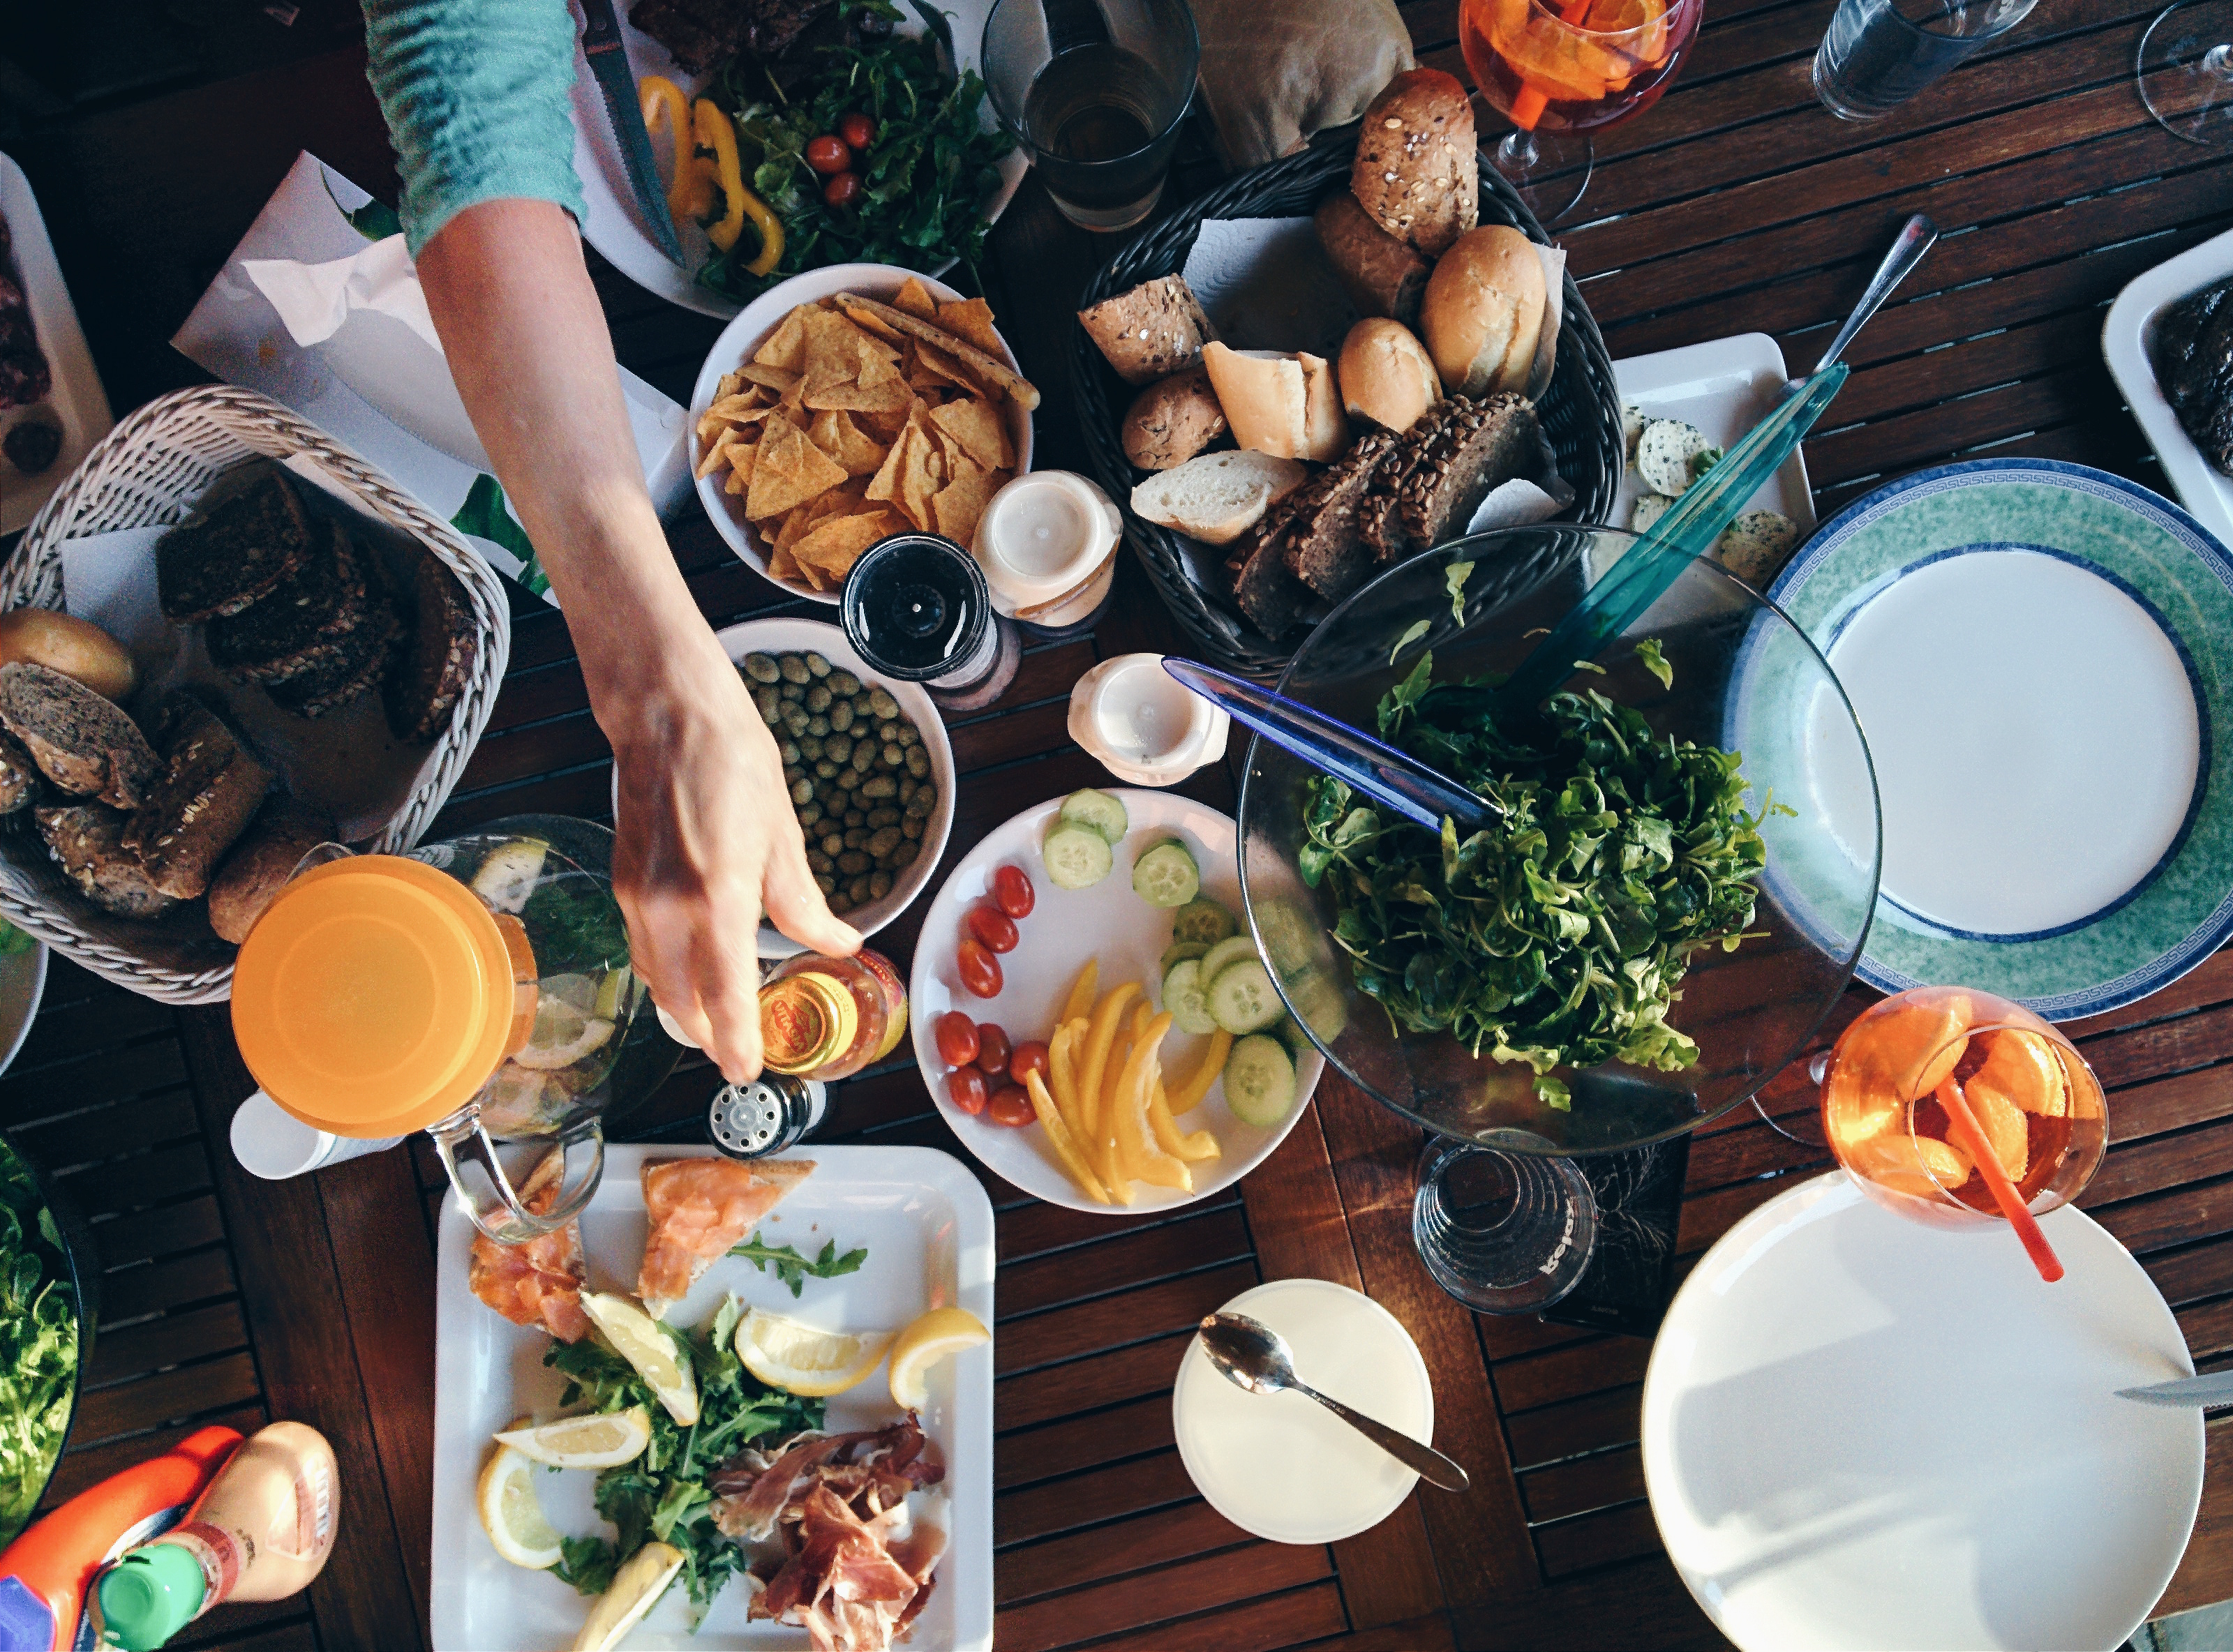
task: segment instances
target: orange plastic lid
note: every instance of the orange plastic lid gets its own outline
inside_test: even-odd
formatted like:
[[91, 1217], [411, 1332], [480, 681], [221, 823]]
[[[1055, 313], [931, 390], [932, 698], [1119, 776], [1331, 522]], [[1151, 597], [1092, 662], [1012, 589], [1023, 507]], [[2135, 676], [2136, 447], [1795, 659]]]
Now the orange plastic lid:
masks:
[[257, 922], [237, 956], [231, 1001], [233, 1029], [244, 1060], [260, 1086], [285, 1110], [313, 1127], [340, 1135], [368, 1139], [401, 1135], [448, 1116], [478, 1091], [502, 1060], [514, 1008], [513, 962], [494, 917], [466, 887], [433, 868], [401, 857], [370, 855], [324, 865], [290, 882]]

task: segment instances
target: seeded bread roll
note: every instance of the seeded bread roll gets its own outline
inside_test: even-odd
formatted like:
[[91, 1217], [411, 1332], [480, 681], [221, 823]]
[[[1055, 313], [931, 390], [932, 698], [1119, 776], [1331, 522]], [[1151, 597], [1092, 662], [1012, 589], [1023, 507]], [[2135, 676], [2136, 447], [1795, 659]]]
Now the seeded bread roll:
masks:
[[42, 665], [16, 663], [0, 667], [0, 725], [22, 743], [49, 780], [72, 795], [97, 797], [117, 809], [140, 807], [162, 769], [155, 751], [128, 714], [90, 688]]
[[1442, 399], [1442, 384], [1426, 349], [1409, 329], [1390, 318], [1369, 317], [1355, 323], [1345, 338], [1338, 359], [1338, 378], [1348, 414], [1382, 429], [1399, 433], [1409, 429], [1426, 411]]
[[258, 810], [271, 781], [271, 773], [246, 751], [222, 720], [189, 694], [174, 692], [165, 699], [158, 737], [166, 767], [145, 805], [130, 816], [120, 836], [122, 846], [137, 858], [153, 886], [171, 897], [186, 901], [204, 893], [211, 873]]
[[160, 917], [179, 903], [153, 885], [134, 856], [123, 848], [121, 836], [127, 817], [120, 811], [96, 803], [68, 807], [40, 808], [36, 810], [36, 824], [49, 853], [76, 888], [94, 905], [118, 916], [146, 920]]
[[1313, 215], [1318, 238], [1351, 303], [1363, 315], [1391, 318], [1414, 328], [1433, 263], [1406, 242], [1388, 233], [1366, 212], [1353, 193], [1344, 190], [1329, 197]]
[[1416, 68], [1396, 75], [1364, 113], [1352, 167], [1351, 189], [1365, 211], [1386, 233], [1404, 241], [1429, 259], [1437, 257], [1478, 222], [1478, 166], [1474, 122], [1466, 89], [1455, 77], [1439, 69]]
[[1207, 368], [1198, 361], [1194, 366], [1151, 385], [1134, 399], [1122, 426], [1122, 443], [1129, 461], [1138, 469], [1162, 472], [1183, 464], [1228, 430], [1228, 421], [1211, 384]]
[[135, 662], [120, 643], [94, 624], [57, 610], [26, 605], [0, 616], [0, 664], [21, 661], [42, 665], [73, 678], [120, 705], [129, 699], [138, 680]]
[[1129, 385], [1143, 386], [1185, 369], [1200, 358], [1204, 345], [1216, 335], [1183, 276], [1173, 275], [1153, 279], [1077, 313], [1079, 321], [1115, 370]]

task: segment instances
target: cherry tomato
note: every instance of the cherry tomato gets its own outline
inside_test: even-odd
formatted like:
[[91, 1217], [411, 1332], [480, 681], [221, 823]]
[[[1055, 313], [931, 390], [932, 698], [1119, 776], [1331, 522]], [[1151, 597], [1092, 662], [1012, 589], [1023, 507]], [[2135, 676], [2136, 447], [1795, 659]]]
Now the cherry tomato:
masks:
[[1012, 1052], [1008, 1065], [1008, 1076], [1018, 1083], [1023, 1083], [1030, 1073], [1036, 1071], [1042, 1075], [1044, 1083], [1049, 1066], [1049, 1048], [1045, 1043], [1034, 1040], [1018, 1044]]
[[976, 1065], [990, 1077], [997, 1079], [1008, 1072], [1012, 1048], [1008, 1035], [997, 1024], [979, 1024], [975, 1029], [979, 1050]]
[[1010, 865], [999, 868], [993, 875], [992, 890], [993, 901], [1001, 911], [1011, 919], [1020, 920], [1029, 915], [1035, 905], [1035, 890], [1028, 875], [1019, 868]]
[[852, 205], [861, 194], [862, 185], [858, 175], [850, 171], [842, 171], [829, 179], [824, 188], [823, 194], [825, 203], [835, 209]]
[[824, 134], [811, 140], [804, 152], [811, 169], [825, 176], [843, 173], [852, 163], [850, 153], [842, 138], [830, 134]]
[[987, 1091], [985, 1076], [973, 1067], [962, 1067], [947, 1074], [946, 1083], [949, 1100], [963, 1111], [973, 1115], [982, 1113], [986, 1107]]
[[1003, 972], [995, 956], [974, 938], [964, 938], [957, 948], [957, 960], [962, 984], [973, 995], [985, 998], [996, 998], [1003, 988]]
[[966, 916], [967, 927], [973, 937], [994, 953], [1004, 953], [1012, 951], [1019, 943], [1019, 930], [1013, 920], [992, 903], [981, 902], [970, 908]]
[[950, 1011], [939, 1018], [934, 1026], [935, 1042], [941, 1057], [950, 1067], [971, 1066], [976, 1060], [979, 1051], [979, 1038], [976, 1025], [966, 1013], [959, 1011]]
[[1037, 1115], [1027, 1092], [1010, 1084], [992, 1096], [986, 1109], [987, 1114], [995, 1122], [1013, 1127], [1020, 1127], [1036, 1122]]
[[856, 152], [865, 151], [873, 143], [876, 130], [875, 123], [866, 114], [857, 111], [846, 114], [838, 123], [838, 133], [847, 145]]

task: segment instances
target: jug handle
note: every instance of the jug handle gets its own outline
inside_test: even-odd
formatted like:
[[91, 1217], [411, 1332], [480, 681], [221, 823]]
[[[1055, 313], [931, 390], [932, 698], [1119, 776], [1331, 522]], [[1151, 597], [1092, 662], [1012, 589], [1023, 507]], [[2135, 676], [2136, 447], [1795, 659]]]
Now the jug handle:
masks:
[[[557, 1230], [579, 1213], [596, 1190], [602, 1178], [605, 1146], [600, 1121], [593, 1118], [577, 1122], [557, 1136], [555, 1149], [563, 1156], [557, 1198], [540, 1215], [525, 1209], [480, 1122], [478, 1105], [470, 1106], [428, 1128], [463, 1210], [482, 1232], [500, 1244], [518, 1245]], [[465, 1173], [468, 1164], [480, 1169], [485, 1187]], [[576, 1149], [586, 1146], [588, 1153], [578, 1164]]]

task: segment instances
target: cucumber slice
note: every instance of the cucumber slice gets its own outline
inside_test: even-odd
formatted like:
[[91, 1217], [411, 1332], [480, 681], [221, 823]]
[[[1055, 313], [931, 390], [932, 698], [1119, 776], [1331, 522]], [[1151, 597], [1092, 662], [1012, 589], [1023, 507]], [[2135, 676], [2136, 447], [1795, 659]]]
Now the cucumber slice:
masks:
[[1297, 1034], [1304, 1037], [1304, 1045], [1296, 1045], [1294, 1050], [1299, 1059], [1306, 1052], [1307, 1037], [1303, 1034], [1304, 1026], [1329, 1045], [1338, 1038], [1347, 1024], [1347, 1005], [1340, 989], [1325, 972], [1312, 967], [1286, 981], [1286, 995], [1296, 1007]]
[[1129, 816], [1121, 802], [1105, 792], [1085, 788], [1069, 795], [1060, 806], [1061, 821], [1092, 829], [1111, 846], [1121, 843], [1129, 830]]
[[1203, 943], [1205, 947], [1234, 936], [1239, 926], [1233, 914], [1216, 901], [1198, 897], [1181, 907], [1174, 914], [1173, 933], [1174, 941]]
[[1194, 900], [1200, 888], [1200, 874], [1192, 855], [1178, 840], [1169, 840], [1144, 852], [1136, 862], [1131, 882], [1135, 892], [1151, 905], [1164, 908], [1182, 907]]
[[1213, 983], [1224, 970], [1237, 962], [1254, 959], [1256, 955], [1253, 940], [1247, 934], [1236, 934], [1213, 946], [1202, 959], [1204, 985]]
[[1059, 888], [1074, 890], [1091, 887], [1104, 879], [1113, 868], [1114, 854], [1107, 840], [1097, 833], [1077, 824], [1061, 824], [1050, 833], [1042, 847], [1043, 860], [1051, 881]]
[[1207, 992], [1208, 1009], [1217, 1025], [1237, 1036], [1260, 1032], [1275, 1025], [1286, 1011], [1263, 964], [1253, 959], [1232, 964], [1214, 977]]
[[1293, 1107], [1296, 1092], [1295, 1071], [1287, 1052], [1275, 1038], [1259, 1035], [1241, 1037], [1233, 1046], [1221, 1076], [1228, 1109], [1241, 1122], [1269, 1128], [1283, 1122]]
[[1290, 900], [1273, 898], [1260, 904], [1256, 914], [1267, 961], [1282, 981], [1309, 967], [1325, 949], [1325, 940], [1315, 918]]
[[1158, 967], [1158, 976], [1167, 976], [1176, 964], [1191, 959], [1199, 959], [1210, 950], [1208, 945], [1201, 942], [1175, 941], [1162, 955]]
[[1172, 1016], [1174, 1024], [1183, 1032], [1205, 1037], [1218, 1031], [1218, 1024], [1208, 1008], [1204, 986], [1201, 981], [1199, 960], [1179, 961], [1164, 977], [1162, 985], [1162, 1007]]

